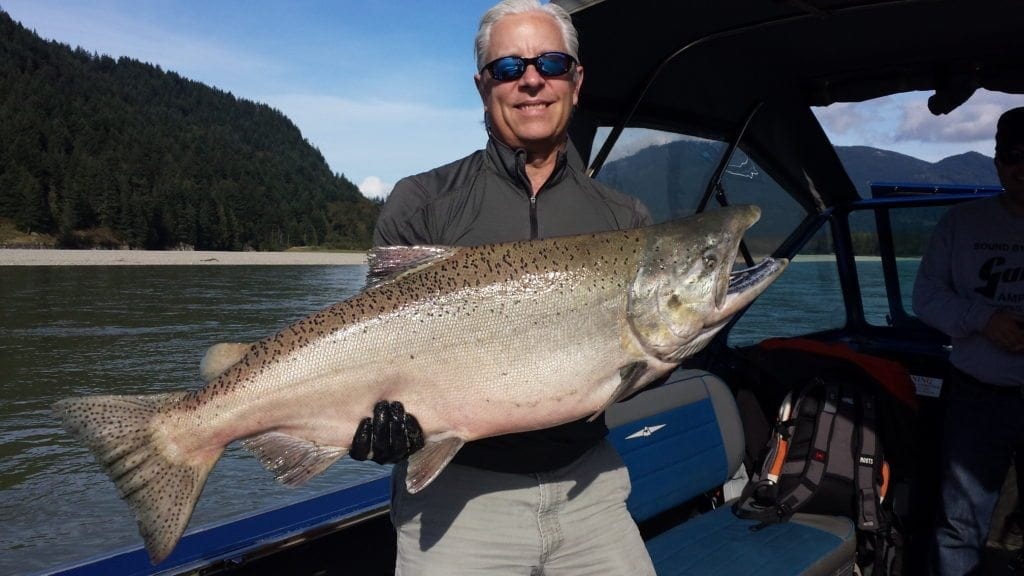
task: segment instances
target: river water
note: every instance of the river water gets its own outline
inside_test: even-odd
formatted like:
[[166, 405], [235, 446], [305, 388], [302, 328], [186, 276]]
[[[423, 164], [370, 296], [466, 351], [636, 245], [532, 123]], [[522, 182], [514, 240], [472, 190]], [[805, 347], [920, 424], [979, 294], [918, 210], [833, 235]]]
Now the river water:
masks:
[[[76, 266], [72, 267], [0, 267], [0, 574], [30, 574], [104, 551], [141, 543], [132, 515], [87, 450], [65, 434], [49, 410], [53, 402], [64, 397], [92, 394], [142, 394], [200, 386], [198, 363], [208, 346], [218, 342], [246, 342], [260, 339], [299, 318], [357, 292], [363, 285], [365, 266], [205, 266], [111, 267]], [[386, 472], [381, 466], [344, 459], [304, 486], [292, 489], [282, 487], [248, 453], [233, 445], [212, 472], [189, 527], [193, 528], [275, 505], [300, 500], [323, 491]]]
[[[131, 512], [87, 450], [62, 431], [49, 407], [60, 398], [91, 394], [145, 394], [200, 386], [198, 364], [207, 347], [218, 342], [247, 342], [257, 340], [308, 314], [356, 293], [363, 286], [366, 266], [77, 266], [69, 267], [0, 267], [0, 575], [32, 574], [107, 551], [141, 544]], [[290, 490], [277, 484], [252, 456], [234, 444], [214, 468], [190, 524], [192, 529], [262, 509], [304, 499], [314, 494], [387, 473], [383, 466], [343, 459], [304, 486]], [[796, 262], [739, 322], [732, 343], [752, 343], [767, 335], [790, 336], [842, 325], [844, 319], [834, 262]], [[885, 302], [880, 289], [880, 267], [877, 262], [864, 265], [865, 285], [878, 287], [865, 294], [865, 301]], [[916, 262], [904, 274], [911, 279]]]

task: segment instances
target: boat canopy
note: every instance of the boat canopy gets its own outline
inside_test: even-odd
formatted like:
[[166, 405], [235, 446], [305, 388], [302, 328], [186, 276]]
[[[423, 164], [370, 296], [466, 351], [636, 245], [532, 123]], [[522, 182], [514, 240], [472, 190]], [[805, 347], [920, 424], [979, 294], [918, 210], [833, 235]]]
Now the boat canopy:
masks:
[[934, 114], [949, 113], [979, 89], [1024, 94], [1024, 37], [1018, 29], [1024, 20], [1024, 3], [1017, 0], [727, 0], [705, 1], [631, 0], [553, 0], [571, 13], [580, 35], [581, 59], [586, 71], [579, 108], [572, 124], [572, 139], [583, 158], [594, 158], [591, 169], [599, 169], [608, 152], [591, 150], [598, 126], [613, 127], [608, 149], [623, 126], [675, 131], [728, 141], [739, 139], [741, 148], [807, 207], [820, 209], [857, 200], [858, 194], [810, 107], [842, 102], [857, 102], [908, 91], [932, 91], [928, 106]]

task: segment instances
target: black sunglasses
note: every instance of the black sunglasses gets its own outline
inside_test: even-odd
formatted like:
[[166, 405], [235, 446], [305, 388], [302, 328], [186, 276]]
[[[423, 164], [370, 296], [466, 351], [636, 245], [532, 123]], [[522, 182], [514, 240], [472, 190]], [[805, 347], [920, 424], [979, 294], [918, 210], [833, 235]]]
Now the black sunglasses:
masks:
[[1014, 166], [1020, 163], [1024, 158], [1024, 149], [1018, 148], [1014, 148], [1007, 151], [999, 153], [996, 157], [1000, 164], [1006, 166]]
[[559, 52], [547, 52], [532, 58], [526, 58], [518, 56], [507, 56], [499, 58], [485, 65], [481, 71], [488, 70], [493, 78], [498, 81], [508, 81], [520, 79], [525, 73], [527, 66], [533, 64], [541, 76], [548, 77], [554, 77], [564, 75], [571, 69], [575, 62], [574, 58], [567, 54]]

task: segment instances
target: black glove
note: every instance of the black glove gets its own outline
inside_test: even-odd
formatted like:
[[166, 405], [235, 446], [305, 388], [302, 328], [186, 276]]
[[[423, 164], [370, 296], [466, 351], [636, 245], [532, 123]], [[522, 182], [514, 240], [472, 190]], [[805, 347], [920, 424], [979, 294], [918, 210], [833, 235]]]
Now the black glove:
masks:
[[400, 401], [390, 402], [381, 400], [375, 405], [372, 418], [364, 418], [360, 423], [355, 433], [349, 454], [353, 459], [362, 460], [370, 459], [379, 464], [394, 463], [421, 449], [424, 445], [423, 433], [415, 417], [406, 413]]

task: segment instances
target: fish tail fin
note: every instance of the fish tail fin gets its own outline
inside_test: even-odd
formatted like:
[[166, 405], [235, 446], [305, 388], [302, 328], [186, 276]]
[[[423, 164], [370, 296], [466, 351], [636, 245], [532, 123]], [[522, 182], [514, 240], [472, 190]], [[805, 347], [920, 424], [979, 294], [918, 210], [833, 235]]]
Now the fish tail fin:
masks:
[[184, 532], [209, 473], [223, 451], [223, 447], [172, 459], [164, 429], [155, 422], [166, 408], [182, 399], [187, 392], [142, 396], [99, 396], [65, 399], [54, 404], [54, 412], [67, 430], [88, 446], [105, 471], [116, 484], [119, 494], [132, 507], [151, 562], [157, 564], [168, 556]]

